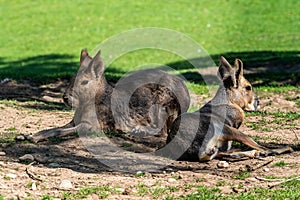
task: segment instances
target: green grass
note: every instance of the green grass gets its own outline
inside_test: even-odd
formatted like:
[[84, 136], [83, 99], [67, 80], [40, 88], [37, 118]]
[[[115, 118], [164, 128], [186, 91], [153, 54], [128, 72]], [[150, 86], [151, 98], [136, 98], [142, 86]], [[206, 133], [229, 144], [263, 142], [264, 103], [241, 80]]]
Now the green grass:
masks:
[[269, 131], [281, 129], [286, 129], [293, 128], [297, 126], [298, 125], [294, 123], [295, 120], [299, 120], [300, 118], [300, 114], [295, 112], [284, 112], [280, 111], [274, 112], [267, 112], [263, 111], [265, 112], [250, 112], [246, 113], [246, 116], [260, 116], [260, 119], [258, 119], [254, 122], [246, 122], [245, 125], [255, 130], [265, 131]]
[[69, 192], [63, 192], [62, 194], [62, 198], [65, 199], [83, 199], [88, 197], [89, 195], [94, 194], [98, 195], [99, 198], [103, 199], [107, 197], [113, 192], [114, 192], [114, 188], [107, 186], [104, 186], [100, 187], [90, 187], [81, 189], [78, 191], [73, 193]]
[[236, 199], [245, 200], [243, 199], [252, 200], [259, 200], [270, 199], [274, 200], [289, 199], [299, 199], [300, 197], [300, 181], [298, 180], [293, 180], [282, 184], [276, 188], [268, 189], [270, 188], [265, 188], [257, 187], [246, 192], [239, 193], [235, 193], [228, 195], [224, 195], [219, 188], [208, 188], [204, 186], [200, 186], [198, 187], [198, 191], [191, 194], [190, 195], [182, 196], [176, 199], [186, 200], [207, 199], [214, 199], [229, 200]]
[[[78, 69], [79, 53], [82, 48], [94, 49], [99, 43], [112, 36], [131, 29], [146, 27], [159, 27], [166, 28], [181, 32], [190, 37], [202, 46], [212, 57], [217, 62], [219, 54], [227, 56], [231, 62], [236, 57], [240, 57], [244, 62], [246, 67], [264, 66], [268, 67], [285, 65], [289, 66], [299, 62], [300, 41], [299, 36], [300, 24], [300, 16], [296, 8], [300, 6], [300, 2], [296, 0], [286, 1], [278, 1], [274, 0], [264, 1], [255, 0], [250, 2], [233, 0], [225, 1], [187, 1], [175, 0], [172, 4], [162, 1], [116, 1], [112, 2], [88, 0], [84, 2], [67, 0], [63, 1], [56, 0], [36, 1], [15, 1], [1, 0], [0, 15], [0, 49], [1, 53], [0, 60], [0, 78], [31, 79], [40, 84], [54, 80], [68, 78]], [[143, 49], [120, 57], [108, 67], [107, 76], [112, 79], [119, 79], [125, 71], [135, 69], [144, 64], [152, 63], [169, 64], [194, 82], [199, 82], [199, 78], [194, 79], [196, 75], [186, 74], [184, 60], [180, 57], [172, 53], [156, 49]], [[280, 81], [283, 76], [281, 72], [274, 75], [267, 73], [271, 76], [260, 75], [259, 79], [269, 85], [278, 85], [271, 80]], [[286, 77], [299, 77], [299, 73], [286, 73]], [[253, 79], [257, 80], [258, 75], [254, 75]], [[101, 52], [106, 55], [110, 52]]]
[[250, 177], [250, 172], [248, 171], [242, 171], [238, 173], [239, 174], [235, 176], [234, 179], [244, 180], [249, 177]]
[[288, 165], [283, 161], [280, 161], [274, 164], [275, 167], [280, 167]]

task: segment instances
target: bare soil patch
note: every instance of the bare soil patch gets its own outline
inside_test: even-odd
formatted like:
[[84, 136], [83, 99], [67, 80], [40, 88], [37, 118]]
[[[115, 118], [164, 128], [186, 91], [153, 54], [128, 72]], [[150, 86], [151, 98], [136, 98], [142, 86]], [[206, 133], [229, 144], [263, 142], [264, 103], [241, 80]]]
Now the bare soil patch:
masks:
[[[300, 123], [299, 119], [281, 124], [272, 123], [277, 118], [273, 115], [266, 116], [265, 119], [271, 128], [266, 131], [260, 129], [256, 130], [246, 124], [262, 121], [262, 116], [249, 116], [240, 129], [247, 134], [253, 136], [255, 140], [269, 147], [279, 147], [285, 145], [292, 145], [295, 151], [292, 153], [260, 159], [228, 160], [229, 168], [218, 168], [219, 159], [204, 163], [181, 161], [170, 161], [169, 165], [159, 171], [134, 174], [116, 171], [104, 165], [91, 155], [78, 137], [73, 137], [34, 144], [24, 141], [15, 141], [14, 136], [23, 134], [27, 135], [45, 129], [62, 126], [71, 120], [73, 113], [62, 105], [61, 95], [66, 83], [60, 82], [38, 87], [25, 83], [21, 84], [10, 82], [0, 85], [0, 95], [2, 99], [15, 99], [0, 101], [1, 114], [0, 119], [0, 167], [0, 194], [6, 198], [17, 198], [22, 199], [27, 198], [40, 199], [46, 195], [62, 199], [65, 193], [77, 194], [81, 188], [107, 188], [105, 197], [109, 199], [164, 199], [168, 196], [177, 197], [194, 193], [198, 186], [219, 187], [224, 194], [239, 192], [246, 192], [257, 186], [264, 187], [269, 187], [276, 184], [280, 179], [300, 175]], [[261, 110], [271, 112], [300, 112], [299, 106], [293, 100], [287, 100], [286, 95], [270, 94], [261, 96]], [[21, 161], [19, 157], [30, 154], [34, 157], [34, 163]], [[87, 195], [87, 199], [96, 199], [102, 197], [99, 193]], [[71, 182], [71, 187], [61, 187], [62, 180], [67, 180]], [[292, 92], [288, 96], [297, 98], [298, 93]], [[274, 177], [275, 181], [265, 180], [266, 177]]]

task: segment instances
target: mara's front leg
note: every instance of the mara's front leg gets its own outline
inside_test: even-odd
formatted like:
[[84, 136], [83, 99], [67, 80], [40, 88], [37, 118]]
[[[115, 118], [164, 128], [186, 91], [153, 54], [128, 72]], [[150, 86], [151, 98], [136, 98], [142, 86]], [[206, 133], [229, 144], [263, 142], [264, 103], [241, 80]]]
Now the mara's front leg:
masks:
[[40, 131], [31, 136], [27, 136], [27, 139], [35, 143], [36, 143], [47, 140], [52, 137], [64, 137], [72, 135], [76, 133], [78, 128], [78, 126], [75, 126], [73, 119], [71, 122], [63, 126], [58, 128], [54, 128]]

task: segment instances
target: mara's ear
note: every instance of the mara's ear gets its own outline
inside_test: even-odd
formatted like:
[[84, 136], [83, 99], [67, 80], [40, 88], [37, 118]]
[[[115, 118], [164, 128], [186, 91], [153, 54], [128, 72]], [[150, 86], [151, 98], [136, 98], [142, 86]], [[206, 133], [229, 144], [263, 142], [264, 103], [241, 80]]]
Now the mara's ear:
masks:
[[92, 60], [92, 59], [89, 55], [86, 49], [84, 49], [81, 51], [80, 58], [80, 68], [83, 69], [87, 68]]
[[220, 56], [220, 65], [218, 70], [218, 74], [219, 78], [223, 81], [223, 83], [226, 88], [235, 87], [236, 83], [236, 81], [234, 73], [235, 70], [234, 70], [226, 59], [222, 56]]
[[82, 49], [80, 56], [80, 65], [82, 65], [82, 63], [84, 60], [88, 55], [87, 49]]
[[101, 75], [102, 77], [102, 75], [104, 71], [104, 63], [101, 58], [100, 53], [101, 55], [100, 49], [92, 60], [90, 64], [87, 69], [87, 72], [91, 74], [93, 79], [98, 79]]
[[235, 75], [236, 81], [237, 81], [236, 85], [237, 87], [240, 80], [243, 76], [243, 62], [239, 59], [235, 59], [234, 67], [235, 69]]

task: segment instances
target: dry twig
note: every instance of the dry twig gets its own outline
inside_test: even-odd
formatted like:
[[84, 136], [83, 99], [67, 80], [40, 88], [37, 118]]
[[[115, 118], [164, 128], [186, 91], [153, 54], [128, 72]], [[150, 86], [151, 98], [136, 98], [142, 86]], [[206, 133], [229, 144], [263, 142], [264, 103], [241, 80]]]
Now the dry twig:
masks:
[[29, 168], [35, 163], [35, 162], [36, 161], [32, 162], [27, 166], [25, 170], [27, 175], [32, 179], [35, 180], [42, 182], [43, 180], [37, 177], [34, 173], [30, 172]]
[[251, 171], [254, 171], [268, 165], [269, 164], [274, 161], [274, 159], [270, 159], [272, 160], [269, 160], [266, 162], [256, 166], [256, 167], [251, 169]]
[[284, 180], [276, 183], [268, 187], [270, 188], [270, 189], [277, 186], [282, 184], [285, 183], [295, 180], [300, 180], [300, 176], [299, 176], [297, 177], [296, 177]]

